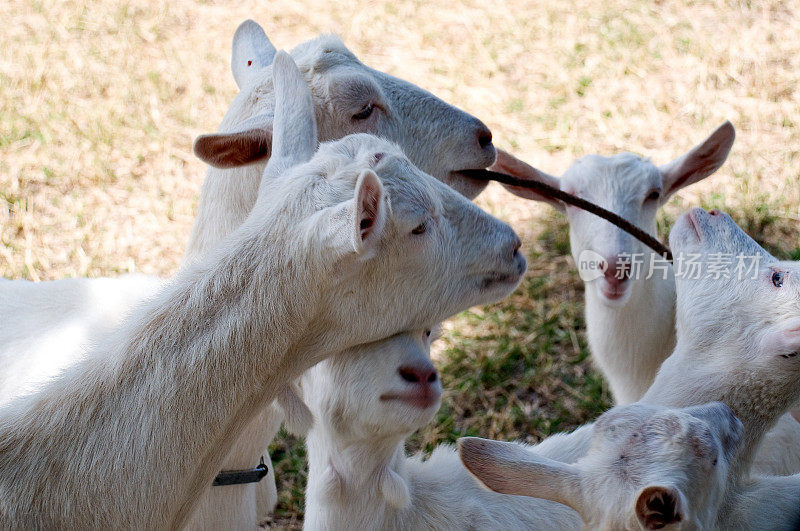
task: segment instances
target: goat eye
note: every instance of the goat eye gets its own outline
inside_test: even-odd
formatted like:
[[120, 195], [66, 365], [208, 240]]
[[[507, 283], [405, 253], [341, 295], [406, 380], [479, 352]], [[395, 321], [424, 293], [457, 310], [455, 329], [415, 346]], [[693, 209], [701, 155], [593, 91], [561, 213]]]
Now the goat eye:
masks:
[[660, 197], [660, 192], [656, 190], [650, 192], [646, 198], [647, 201], [655, 201], [659, 199]]
[[411, 233], [416, 235], [420, 235], [425, 233], [427, 229], [427, 224], [428, 223], [424, 222], [412, 229]]
[[370, 103], [360, 111], [351, 117], [355, 120], [364, 120], [370, 117], [374, 109], [374, 103]]
[[785, 272], [781, 271], [775, 271], [772, 275], [771, 280], [774, 286], [779, 288], [782, 287], [784, 280], [785, 276]]

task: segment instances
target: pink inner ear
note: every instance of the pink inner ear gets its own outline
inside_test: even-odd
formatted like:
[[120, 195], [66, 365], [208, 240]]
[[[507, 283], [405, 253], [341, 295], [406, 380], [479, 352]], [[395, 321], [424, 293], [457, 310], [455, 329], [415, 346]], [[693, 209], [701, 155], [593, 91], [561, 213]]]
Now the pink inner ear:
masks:
[[794, 318], [779, 324], [771, 326], [764, 338], [763, 343], [764, 348], [771, 354], [780, 355], [791, 354], [800, 350], [800, 318]]

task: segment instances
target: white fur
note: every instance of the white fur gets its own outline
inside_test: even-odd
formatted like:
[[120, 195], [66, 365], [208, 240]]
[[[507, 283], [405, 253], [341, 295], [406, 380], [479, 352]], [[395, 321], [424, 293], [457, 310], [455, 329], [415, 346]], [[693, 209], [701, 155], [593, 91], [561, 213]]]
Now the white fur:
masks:
[[580, 523], [577, 514], [562, 505], [532, 498], [503, 496], [485, 489], [464, 469], [454, 448], [444, 445], [436, 448], [428, 460], [405, 456], [404, 441], [412, 432], [430, 422], [440, 404], [441, 386], [438, 379], [431, 383], [411, 382], [401, 376], [399, 369], [413, 367], [433, 373], [434, 369], [429, 357], [430, 338], [425, 332], [404, 333], [388, 339], [342, 352], [310, 369], [301, 380], [316, 421], [307, 437], [309, 472], [305, 511], [305, 528], [310, 529], [530, 529], [563, 530], [573, 529]]
[[[312, 91], [321, 140], [337, 139], [354, 132], [369, 132], [397, 142], [416, 166], [472, 198], [486, 185], [459, 177], [457, 169], [487, 167], [496, 155], [491, 143], [481, 146], [476, 138], [490, 133], [480, 121], [409, 83], [364, 66], [335, 36], [324, 36], [299, 45], [292, 53]], [[0, 292], [0, 366], [10, 370], [0, 372], [0, 401], [39, 384], [82, 356], [90, 338], [99, 338], [100, 332], [120, 324], [123, 315], [138, 302], [154, 295], [162, 281], [154, 277], [131, 277], [34, 283], [23, 281], [4, 283]], [[222, 168], [209, 167], [200, 200], [198, 215], [185, 255], [184, 265], [200, 260], [242, 223], [254, 205], [266, 158], [246, 166]], [[275, 50], [260, 25], [248, 20], [239, 27], [233, 40], [232, 70], [240, 90], [219, 128], [224, 134], [258, 127], [271, 134], [275, 102], [271, 71]], [[259, 483], [235, 487], [209, 488], [192, 527], [227, 528], [235, 521], [248, 529], [273, 509], [278, 497], [271, 474]], [[284, 418], [279, 408], [272, 406], [247, 426], [222, 465], [225, 470], [255, 467], [262, 455], [270, 465], [266, 449]], [[370, 103], [380, 105], [367, 120], [353, 120], [351, 116]], [[258, 498], [259, 509], [255, 512], [247, 500]], [[309, 419], [295, 419], [302, 426]]]
[[675, 409], [637, 403], [613, 408], [600, 417], [591, 429], [591, 449], [573, 465], [543, 456], [541, 448], [476, 438], [459, 439], [460, 456], [466, 467], [490, 489], [501, 493], [542, 498], [570, 506], [581, 515], [584, 529], [615, 530], [666, 529], [709, 529], [714, 527], [724, 499], [730, 465], [741, 440], [742, 426], [727, 406], [718, 402], [693, 408]]
[[[664, 263], [665, 275], [658, 269], [650, 278], [645, 278], [650, 261], [656, 257], [655, 252], [608, 222], [584, 211], [558, 203], [521, 188], [509, 188], [512, 192], [530, 199], [548, 202], [566, 213], [570, 223], [571, 252], [579, 268], [587, 250], [594, 252], [614, 267], [621, 257], [641, 253], [644, 257], [641, 273], [620, 284], [620, 298], [610, 299], [605, 293], [612, 288], [603, 276], [586, 282], [586, 310], [587, 334], [593, 359], [605, 376], [616, 402], [622, 404], [639, 400], [650, 387], [661, 364], [673, 351], [676, 344], [675, 327], [675, 284], [673, 267]], [[656, 236], [656, 212], [673, 193], [710, 175], [723, 164], [734, 141], [735, 131], [727, 121], [701, 143], [668, 164], [658, 167], [650, 161], [631, 154], [622, 154], [611, 157], [589, 155], [575, 162], [560, 179], [529, 166], [501, 151], [495, 168], [522, 178], [544, 182], [578, 195], [620, 215], [652, 235]], [[761, 473], [788, 474], [800, 472], [800, 424], [787, 413], [763, 441], [754, 469]], [[700, 400], [690, 397], [688, 390], [681, 404], [697, 404]], [[705, 401], [723, 400], [716, 392], [710, 392]], [[702, 379], [692, 383], [684, 382], [684, 387], [703, 386]], [[651, 192], [658, 192], [658, 199], [647, 199]], [[582, 453], [579, 446], [575, 455]]]
[[[257, 203], [242, 225], [206, 258], [187, 267], [153, 297], [131, 312], [120, 327], [105, 335], [81, 360], [33, 393], [17, 397], [0, 408], [0, 527], [119, 527], [132, 528], [183, 527], [244, 426], [255, 418], [292, 379], [327, 355], [407, 329], [423, 327], [470, 306], [498, 299], [514, 288], [524, 272], [524, 258], [513, 252], [519, 240], [509, 227], [481, 211], [451, 189], [415, 168], [394, 144], [370, 135], [354, 135], [321, 146], [309, 162], [317, 142], [313, 106], [304, 80], [288, 55], [276, 54], [274, 77], [278, 98], [274, 121], [275, 163], [266, 165]], [[424, 219], [430, 223], [423, 235], [410, 232]]]
[[[754, 467], [754, 454], [760, 449], [763, 461], [781, 471], [798, 467], [798, 440], [770, 433], [776, 446], [766, 447], [761, 442], [775, 422], [797, 432], [796, 419], [784, 413], [800, 399], [800, 356], [794, 354], [800, 351], [800, 263], [778, 261], [752, 240], [723, 212], [694, 209], [679, 218], [670, 235], [670, 244], [677, 258], [696, 253], [701, 262], [710, 263], [709, 255], [720, 253], [761, 257], [756, 277], [707, 278], [702, 270], [698, 278], [693, 275], [678, 275], [676, 280], [678, 341], [675, 351], [662, 365], [653, 384], [636, 407], [686, 407], [709, 401], [721, 401], [728, 405], [742, 422], [741, 445], [731, 460], [722, 501], [716, 513], [716, 529], [796, 529], [800, 518], [800, 474], [782, 477], [760, 475]], [[592, 449], [593, 427], [585, 426], [570, 434], [563, 434], [547, 440], [531, 450], [564, 464], [580, 462]], [[776, 288], [771, 279], [775, 272], [785, 272], [783, 284]]]
[[0, 405], [13, 397], [33, 390], [59, 373], [74, 360], [95, 338], [99, 338], [121, 322], [132, 306], [159, 290], [162, 284], [160, 279], [143, 275], [124, 275], [116, 279], [67, 279], [43, 283], [34, 283], [26, 281], [10, 281], [2, 283], [0, 291], [0, 305], [3, 325], [0, 329]]
[[[544, 198], [528, 189], [509, 187], [512, 192], [530, 199], [548, 202], [566, 214], [570, 224], [570, 241], [572, 254], [579, 267], [589, 251], [603, 258], [613, 274], [623, 260], [637, 254], [642, 259], [641, 274], [635, 274], [618, 286], [612, 286], [604, 275], [586, 282], [586, 310], [587, 332], [593, 359], [604, 374], [616, 403], [625, 404], [638, 400], [650, 386], [660, 365], [671, 353], [675, 345], [674, 305], [675, 299], [674, 274], [671, 266], [665, 264], [665, 272], [658, 271], [646, 279], [648, 264], [657, 257], [655, 252], [611, 223], [583, 210]], [[735, 133], [732, 125], [727, 121], [699, 145], [669, 164], [658, 167], [649, 160], [629, 153], [608, 157], [589, 155], [576, 161], [560, 179], [535, 169], [501, 151], [494, 168], [528, 180], [544, 182], [599, 205], [619, 215], [650, 234], [656, 236], [656, 213], [675, 192], [712, 174], [723, 164], [732, 145]]]

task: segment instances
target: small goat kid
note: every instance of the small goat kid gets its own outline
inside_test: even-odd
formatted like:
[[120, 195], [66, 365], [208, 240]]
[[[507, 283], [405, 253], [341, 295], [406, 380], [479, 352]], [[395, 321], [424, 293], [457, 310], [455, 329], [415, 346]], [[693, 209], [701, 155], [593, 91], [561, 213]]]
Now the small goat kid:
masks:
[[510, 529], [571, 530], [580, 525], [579, 518], [573, 511], [559, 504], [530, 498], [502, 496], [481, 487], [462, 465], [455, 450], [449, 446], [439, 446], [427, 461], [405, 455], [404, 443], [409, 434], [431, 422], [440, 404], [441, 385], [429, 355], [430, 331], [400, 334], [388, 339], [339, 353], [312, 368], [302, 376], [302, 385], [308, 405], [316, 420], [306, 437], [309, 462], [309, 476], [306, 494], [305, 527], [309, 529]]
[[[593, 359], [605, 376], [616, 403], [623, 404], [637, 401], [650, 386], [661, 363], [670, 355], [675, 344], [675, 287], [672, 267], [662, 262], [655, 263], [667, 271], [655, 270], [649, 278], [644, 274], [657, 255], [649, 248], [611, 223], [583, 210], [543, 197], [528, 189], [507, 187], [512, 192], [528, 199], [546, 202], [565, 214], [569, 220], [571, 252], [577, 265], [602, 260], [605, 265], [603, 274], [587, 276], [585, 291], [587, 334]], [[658, 167], [649, 160], [629, 153], [612, 156], [588, 155], [574, 162], [561, 178], [548, 175], [501, 151], [493, 168], [520, 178], [542, 182], [583, 198], [614, 212], [652, 235], [657, 237], [656, 212], [674, 193], [711, 175], [724, 163], [734, 141], [734, 127], [727, 121], [700, 144], [668, 164]], [[632, 271], [634, 258], [640, 266], [639, 271]]]
[[[525, 259], [517, 251], [519, 239], [508, 226], [486, 214], [451, 189], [415, 168], [392, 143], [367, 135], [354, 135], [317, 147], [314, 108], [305, 82], [288, 54], [276, 54], [273, 73], [276, 92], [273, 148], [252, 213], [209, 257], [183, 270], [152, 299], [139, 306], [121, 326], [103, 338], [83, 359], [40, 390], [0, 406], [0, 527], [93, 527], [158, 528], [184, 526], [198, 498], [216, 474], [227, 450], [245, 425], [292, 379], [327, 355], [404, 330], [424, 327], [472, 305], [498, 299], [513, 290], [524, 272]], [[243, 136], [239, 160], [246, 164], [258, 137]]]
[[[733, 410], [743, 424], [740, 447], [730, 461], [722, 502], [715, 521], [705, 526], [722, 529], [796, 529], [800, 521], [800, 474], [789, 476], [761, 476], [753, 466], [755, 451], [761, 450], [755, 460], [772, 461], [773, 468], [788, 469], [797, 467], [800, 451], [797, 439], [782, 447], [758, 446], [767, 432], [776, 422], [796, 422], [784, 413], [799, 399], [800, 353], [800, 263], [778, 261], [743, 232], [726, 213], [693, 209], [678, 219], [670, 235], [670, 244], [680, 267], [676, 277], [678, 342], [675, 351], [662, 365], [653, 384], [636, 407], [686, 407], [709, 401], [722, 401]], [[586, 425], [571, 433], [551, 437], [531, 449], [536, 454], [564, 463], [575, 463], [592, 450], [593, 425]], [[699, 264], [713, 263], [712, 256], [751, 259], [756, 268], [741, 275], [732, 270], [730, 278], [707, 276], [705, 271], [681, 270], [681, 257], [696, 256]], [[603, 511], [604, 501], [596, 509]]]
[[534, 447], [511, 442], [502, 442], [476, 438], [463, 438], [458, 441], [462, 462], [487, 487], [499, 493], [528, 496], [550, 500], [572, 507], [581, 515], [584, 529], [613, 530], [668, 529], [713, 529], [723, 500], [731, 462], [740, 443], [743, 426], [722, 402], [682, 409], [675, 409], [637, 403], [614, 408], [603, 414], [594, 424], [591, 431], [591, 449], [573, 465], [546, 458]]
[[[720, 211], [695, 208], [679, 217], [670, 234], [670, 244], [684, 270], [676, 276], [678, 342], [673, 354], [663, 363], [653, 384], [641, 400], [648, 402], [678, 406], [709, 400], [722, 400], [735, 411], [745, 426], [744, 447], [741, 453], [739, 471], [744, 472], [748, 470], [764, 434], [779, 421], [798, 424], [790, 415], [784, 415], [800, 398], [800, 282], [800, 263], [777, 260], [748, 236], [728, 215]], [[716, 257], [730, 257], [731, 274], [718, 277], [708, 270], [694, 271], [680, 260], [693, 256], [705, 267], [713, 264]], [[794, 444], [770, 449], [769, 457], [790, 464], [774, 468], [800, 467], [800, 440], [795, 440]], [[751, 271], [738, 270], [735, 263], [740, 255], [744, 260], [742, 264], [753, 266]]]
[[[576, 264], [601, 257], [607, 265], [605, 273], [586, 282], [586, 312], [587, 334], [593, 359], [606, 377], [616, 402], [623, 404], [639, 400], [650, 387], [661, 364], [672, 353], [676, 343], [675, 328], [675, 281], [672, 265], [657, 261], [651, 276], [644, 274], [658, 256], [640, 242], [610, 223], [582, 210], [543, 197], [528, 189], [508, 187], [511, 192], [526, 198], [546, 202], [568, 215], [571, 249]], [[589, 155], [575, 162], [561, 178], [550, 176], [501, 151], [493, 168], [522, 178], [546, 183], [589, 200], [614, 212], [655, 236], [657, 210], [675, 192], [714, 173], [725, 161], [735, 137], [733, 126], [727, 121], [701, 143], [669, 164], [657, 167], [650, 161], [631, 154], [621, 154], [611, 157]], [[756, 460], [756, 470], [764, 473], [789, 474], [800, 472], [800, 422], [787, 413], [768, 434]], [[633, 258], [639, 256], [639, 274], [632, 274]], [[786, 447], [798, 449], [787, 452]]]

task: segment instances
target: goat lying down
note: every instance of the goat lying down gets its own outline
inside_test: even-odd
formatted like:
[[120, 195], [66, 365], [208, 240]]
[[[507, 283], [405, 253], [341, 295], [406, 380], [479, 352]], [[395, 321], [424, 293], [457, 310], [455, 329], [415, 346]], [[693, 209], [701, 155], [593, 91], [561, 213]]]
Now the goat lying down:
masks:
[[[741, 442], [742, 426], [729, 407], [718, 402], [699, 406], [676, 409], [639, 403], [616, 407], [603, 414], [591, 427], [591, 446], [588, 452], [575, 463], [566, 463], [546, 457], [536, 447], [476, 438], [459, 439], [459, 450], [464, 465], [486, 486], [496, 492], [551, 500], [572, 508], [580, 514], [584, 529], [632, 530], [649, 529], [713, 529], [724, 498], [732, 461]], [[516, 500], [517, 496], [509, 496], [508, 500]]]
[[[526, 268], [516, 233], [450, 188], [413, 166], [394, 143], [361, 133], [318, 146], [315, 113], [309, 88], [289, 54], [277, 53], [272, 74], [276, 93], [272, 155], [265, 169], [253, 209], [240, 227], [204, 258], [185, 268], [153, 297], [133, 310], [122, 325], [105, 336], [79, 361], [39, 389], [0, 405], [0, 528], [178, 528], [187, 524], [198, 500], [218, 472], [228, 449], [242, 430], [293, 379], [330, 354], [409, 329], [424, 328], [470, 306], [499, 299], [515, 288]], [[236, 142], [243, 150], [237, 158], [244, 165], [264, 138], [257, 132], [246, 132]]]
[[[642, 404], [615, 407], [590, 427], [592, 448], [575, 466], [547, 458], [545, 448], [471, 438], [461, 440], [460, 449], [466, 468], [452, 446], [438, 446], [428, 460], [405, 456], [405, 437], [430, 422], [440, 405], [441, 385], [429, 357], [430, 330], [403, 334], [336, 354], [307, 371], [301, 379], [303, 390], [308, 389], [309, 415], [314, 419], [306, 438], [309, 461], [305, 524], [308, 529], [533, 529], [572, 530], [580, 527], [582, 517], [588, 529], [640, 529], [630, 523], [641, 522], [653, 528], [679, 520], [709, 527], [722, 503], [731, 462], [742, 441], [743, 427], [728, 407], [721, 403], [678, 409]], [[471, 471], [493, 490], [483, 489]], [[499, 493], [523, 494], [507, 497]]]

